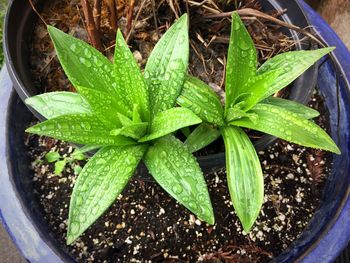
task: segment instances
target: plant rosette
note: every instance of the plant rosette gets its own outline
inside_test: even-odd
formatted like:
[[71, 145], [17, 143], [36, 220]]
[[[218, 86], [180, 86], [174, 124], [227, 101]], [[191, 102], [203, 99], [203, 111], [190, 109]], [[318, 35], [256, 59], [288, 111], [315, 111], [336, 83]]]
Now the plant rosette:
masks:
[[61, 92], [47, 93], [27, 99], [27, 103], [49, 120], [27, 129], [28, 132], [87, 145], [88, 148], [101, 148], [83, 168], [74, 187], [70, 203], [67, 241], [69, 245], [86, 230], [117, 198], [132, 176], [139, 163], [143, 159], [154, 179], [172, 196], [200, 218], [210, 224], [214, 224], [214, 215], [204, 177], [197, 162], [185, 145], [171, 134], [179, 129], [202, 122], [191, 110], [174, 106], [183, 86], [187, 72], [189, 52], [188, 25], [187, 15], [183, 15], [164, 35], [152, 52], [143, 76], [120, 31], [117, 32], [115, 54], [113, 64], [99, 52], [86, 43], [72, 37], [53, 27], [47, 27], [53, 41], [60, 61], [69, 79], [77, 89], [79, 93]]
[[[61, 92], [47, 93], [27, 99], [25, 102], [49, 120], [29, 128], [27, 132], [48, 136], [100, 149], [83, 168], [73, 189], [69, 211], [67, 243], [71, 244], [78, 237], [114, 202], [131, 178], [140, 161], [143, 160], [154, 179], [173, 197], [201, 219], [214, 225], [214, 213], [202, 171], [192, 153], [206, 146], [222, 135], [225, 143], [228, 184], [233, 205], [245, 231], [249, 232], [259, 213], [263, 200], [264, 187], [261, 167], [254, 147], [242, 128], [255, 129], [298, 144], [339, 153], [339, 149], [328, 135], [309, 119], [317, 116], [318, 112], [297, 103], [270, 96], [288, 85], [317, 61], [334, 48], [327, 48], [311, 51], [288, 52], [274, 57], [257, 69], [257, 55], [253, 42], [238, 15], [234, 12], [232, 18], [232, 25], [226, 75], [226, 95], [225, 108], [221, 104], [220, 99], [210, 87], [196, 78], [187, 75], [189, 48], [187, 15], [183, 15], [164, 35], [151, 53], [143, 75], [119, 30], [117, 34], [114, 60], [113, 64], [100, 53], [89, 45], [49, 26], [48, 29], [60, 61], [69, 79], [79, 93]], [[199, 124], [184, 144], [173, 135], [176, 130]], [[181, 107], [174, 107], [177, 102]]]

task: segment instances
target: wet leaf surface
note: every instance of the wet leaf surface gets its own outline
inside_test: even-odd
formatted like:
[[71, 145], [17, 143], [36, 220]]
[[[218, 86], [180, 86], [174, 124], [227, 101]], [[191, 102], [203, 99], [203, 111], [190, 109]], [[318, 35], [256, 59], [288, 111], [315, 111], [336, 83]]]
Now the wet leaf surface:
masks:
[[166, 136], [156, 142], [154, 146], [150, 147], [145, 157], [145, 163], [150, 172], [159, 185], [184, 206], [200, 218], [210, 224], [214, 224], [215, 221], [212, 207], [206, 183], [202, 172], [196, 160], [181, 141], [172, 136]]
[[128, 146], [124, 147], [104, 147], [86, 164], [80, 174], [74, 187], [70, 203], [67, 242], [69, 245], [78, 237], [105, 212], [122, 191], [132, 176], [136, 168], [147, 148], [146, 146]]

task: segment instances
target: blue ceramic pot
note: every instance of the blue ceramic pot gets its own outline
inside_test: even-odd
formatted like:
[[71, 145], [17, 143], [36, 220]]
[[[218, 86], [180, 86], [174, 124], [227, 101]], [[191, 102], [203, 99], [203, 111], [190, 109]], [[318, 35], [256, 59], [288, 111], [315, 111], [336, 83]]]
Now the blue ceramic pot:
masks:
[[[306, 14], [321, 36], [328, 45], [337, 47], [335, 53], [335, 63], [328, 61], [322, 64], [318, 78], [318, 86], [326, 101], [330, 114], [332, 136], [341, 148], [342, 155], [334, 157], [332, 173], [327, 183], [321, 204], [310, 223], [307, 229], [298, 240], [291, 245], [288, 249], [273, 261], [278, 262], [332, 262], [346, 245], [350, 237], [349, 221], [350, 217], [350, 201], [349, 197], [350, 183], [350, 136], [349, 132], [350, 110], [350, 53], [329, 26], [308, 6], [301, 0], [299, 2], [303, 7]], [[12, 84], [5, 69], [1, 72], [0, 105], [0, 219], [23, 255], [30, 262], [50, 263], [67, 262], [74, 262], [58, 244], [56, 240], [51, 237], [51, 233], [32, 198], [33, 193], [28, 168], [28, 161], [23, 143], [24, 128], [32, 118], [30, 113], [12, 89]]]

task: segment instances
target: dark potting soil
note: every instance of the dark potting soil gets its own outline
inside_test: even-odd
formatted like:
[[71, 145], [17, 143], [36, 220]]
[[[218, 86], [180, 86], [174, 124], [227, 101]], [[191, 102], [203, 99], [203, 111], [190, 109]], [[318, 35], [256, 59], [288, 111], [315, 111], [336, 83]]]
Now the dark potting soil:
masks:
[[[277, 256], [295, 241], [307, 226], [319, 204], [326, 179], [329, 174], [333, 155], [323, 151], [305, 148], [279, 140], [265, 150], [258, 153], [264, 171], [265, 191], [264, 204], [259, 217], [252, 230], [249, 234], [244, 233], [231, 203], [226, 180], [225, 169], [205, 176], [215, 212], [216, 223], [213, 227], [201, 221], [173, 199], [155, 183], [132, 180], [112, 207], [71, 246], [65, 246], [69, 201], [73, 186], [77, 177], [74, 173], [75, 167], [85, 165], [81, 160], [67, 165], [62, 175], [54, 175], [54, 165], [47, 163], [44, 157], [47, 152], [59, 151], [61, 155], [67, 157], [71, 156], [73, 149], [69, 144], [45, 137], [28, 135], [26, 142], [32, 163], [34, 188], [38, 202], [44, 216], [51, 228], [53, 235], [67, 252], [79, 262], [194, 262], [202, 260], [206, 262], [267, 262]], [[311, 102], [312, 106], [321, 111], [321, 116], [315, 121], [327, 130], [327, 113], [322, 104], [322, 98], [316, 95]]]

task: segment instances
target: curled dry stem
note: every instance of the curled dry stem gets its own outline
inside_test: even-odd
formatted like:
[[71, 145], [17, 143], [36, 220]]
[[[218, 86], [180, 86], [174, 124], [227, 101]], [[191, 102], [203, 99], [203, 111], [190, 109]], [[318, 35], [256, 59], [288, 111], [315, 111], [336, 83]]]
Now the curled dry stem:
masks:
[[86, 22], [86, 29], [88, 33], [89, 38], [92, 45], [97, 49], [101, 51], [102, 49], [102, 44], [100, 39], [99, 32], [96, 27], [94, 20], [93, 12], [91, 7], [88, 1], [86, 0], [81, 0], [81, 3]]

